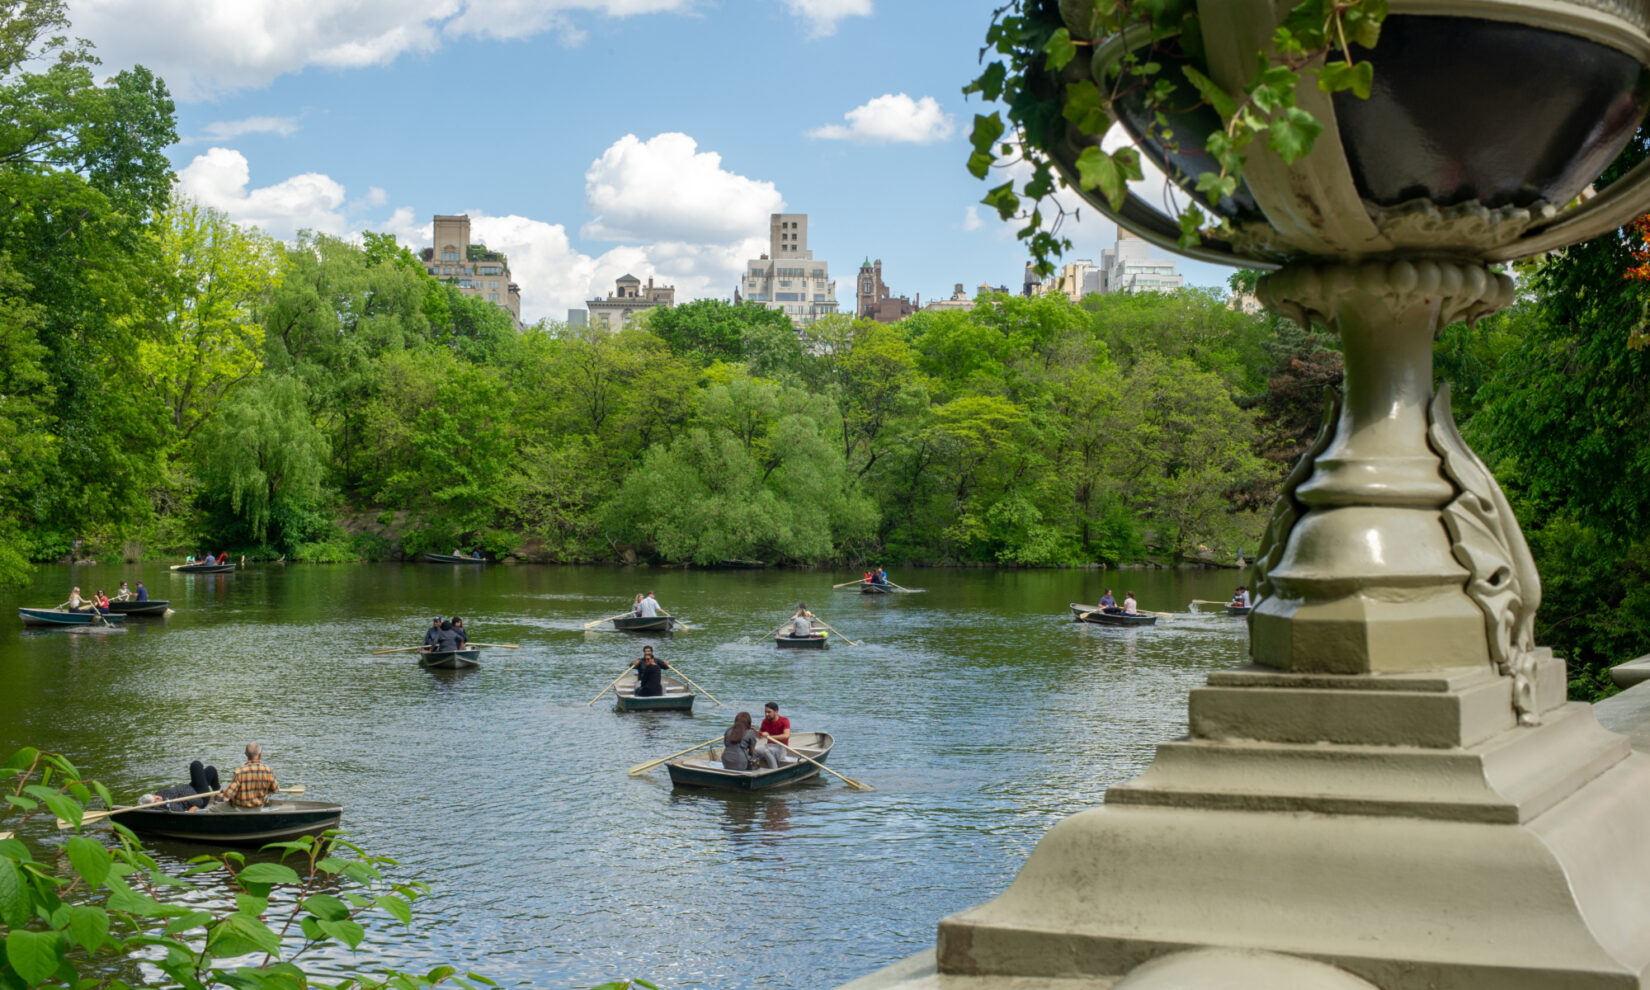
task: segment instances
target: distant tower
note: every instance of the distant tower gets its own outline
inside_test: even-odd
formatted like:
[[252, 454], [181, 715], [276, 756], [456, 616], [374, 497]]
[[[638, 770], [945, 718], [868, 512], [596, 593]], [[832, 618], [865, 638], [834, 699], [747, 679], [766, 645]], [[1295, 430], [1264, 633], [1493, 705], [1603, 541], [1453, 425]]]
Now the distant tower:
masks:
[[1024, 272], [1022, 292], [1023, 296], [1028, 298], [1036, 294], [1041, 281], [1038, 277], [1033, 262], [1027, 261]]

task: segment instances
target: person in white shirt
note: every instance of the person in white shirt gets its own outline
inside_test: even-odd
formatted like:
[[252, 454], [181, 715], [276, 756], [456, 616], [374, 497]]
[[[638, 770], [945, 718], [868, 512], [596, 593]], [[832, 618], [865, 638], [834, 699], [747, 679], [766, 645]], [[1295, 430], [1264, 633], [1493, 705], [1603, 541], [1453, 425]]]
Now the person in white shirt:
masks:
[[660, 608], [653, 591], [649, 591], [638, 606], [638, 612], [643, 617], [655, 617], [659, 614]]
[[1126, 593], [1123, 605], [1123, 610], [1126, 615], [1136, 615], [1140, 614], [1132, 590]]

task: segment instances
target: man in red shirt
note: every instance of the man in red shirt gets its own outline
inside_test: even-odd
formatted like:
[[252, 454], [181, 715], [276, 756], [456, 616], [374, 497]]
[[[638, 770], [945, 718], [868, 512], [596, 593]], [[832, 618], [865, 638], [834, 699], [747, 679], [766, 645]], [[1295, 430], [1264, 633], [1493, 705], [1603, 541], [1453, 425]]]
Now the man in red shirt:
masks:
[[781, 755], [788, 753], [782, 746], [770, 744], [774, 742], [789, 744], [791, 737], [791, 722], [779, 714], [778, 702], [768, 702], [764, 708], [764, 718], [759, 729], [760, 737], [764, 742], [758, 749], [757, 755], [766, 762], [770, 755], [772, 760], [771, 766], [777, 767]]

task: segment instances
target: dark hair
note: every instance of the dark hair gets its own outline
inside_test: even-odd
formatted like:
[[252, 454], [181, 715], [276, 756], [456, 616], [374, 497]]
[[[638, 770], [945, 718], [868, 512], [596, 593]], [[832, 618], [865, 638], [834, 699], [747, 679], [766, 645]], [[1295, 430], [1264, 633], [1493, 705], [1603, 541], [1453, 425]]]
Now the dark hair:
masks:
[[455, 626], [462, 624], [462, 618], [455, 615], [451, 620]]
[[654, 653], [654, 649], [651, 645], [647, 645], [642, 647], [644, 655], [652, 654]]
[[451, 630], [452, 626], [450, 621], [441, 621], [440, 628], [444, 631]]
[[776, 712], [780, 710], [779, 703], [770, 701], [764, 704], [764, 709], [771, 709]]
[[748, 712], [740, 711], [735, 717], [733, 726], [725, 733], [724, 738], [725, 743], [736, 745], [743, 743], [748, 733], [752, 732], [752, 719]]

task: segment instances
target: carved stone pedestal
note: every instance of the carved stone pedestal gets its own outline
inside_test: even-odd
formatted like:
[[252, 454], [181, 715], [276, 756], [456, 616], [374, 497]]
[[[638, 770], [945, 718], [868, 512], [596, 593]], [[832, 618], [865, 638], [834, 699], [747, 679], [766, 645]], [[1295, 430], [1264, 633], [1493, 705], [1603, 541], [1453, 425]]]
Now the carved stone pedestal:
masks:
[[1141, 777], [1108, 790], [1106, 808], [1076, 814], [1050, 830], [1006, 893], [940, 922], [935, 957], [856, 983], [853, 990], [1185, 990], [1378, 987], [1384, 990], [1650, 989], [1650, 759], [1598, 725], [1590, 706], [1566, 702], [1564, 664], [1532, 643], [1540, 580], [1495, 479], [1455, 432], [1446, 394], [1433, 394], [1430, 344], [1440, 325], [1491, 311], [1511, 299], [1511, 282], [1472, 263], [1403, 262], [1291, 266], [1261, 283], [1268, 305], [1340, 331], [1348, 355], [1345, 393], [1332, 402], [1323, 434], [1287, 481], [1255, 572], [1261, 598], [1250, 622], [1253, 665], [1215, 674], [1190, 696], [1188, 736], [1162, 745]]

